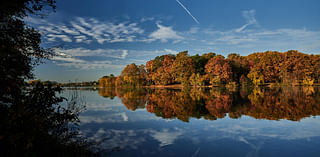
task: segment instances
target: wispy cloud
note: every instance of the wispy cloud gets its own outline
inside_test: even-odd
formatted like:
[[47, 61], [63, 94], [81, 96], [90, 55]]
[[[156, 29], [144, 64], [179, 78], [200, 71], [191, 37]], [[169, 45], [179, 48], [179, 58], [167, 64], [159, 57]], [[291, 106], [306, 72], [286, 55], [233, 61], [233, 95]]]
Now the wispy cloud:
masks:
[[77, 43], [85, 43], [90, 44], [93, 40], [100, 44], [107, 43], [128, 42], [132, 42], [137, 40], [137, 36], [145, 32], [143, 29], [139, 27], [137, 23], [125, 21], [123, 22], [117, 23], [105, 21], [100, 21], [94, 18], [86, 18], [78, 17], [73, 20], [67, 23], [62, 24], [56, 23], [54, 24], [44, 20], [38, 21], [31, 18], [27, 20], [39, 26], [38, 27], [44, 36], [48, 41], [53, 42], [57, 42], [56, 39], [60, 39], [65, 42], [70, 42], [74, 41]]
[[190, 34], [194, 34], [198, 33], [199, 29], [198, 27], [191, 27], [189, 31], [186, 33]]
[[65, 42], [72, 42], [72, 40], [69, 36], [65, 35], [60, 34], [62, 35], [56, 34], [48, 34], [47, 36], [47, 40], [50, 41], [56, 41], [57, 38], [60, 39]]
[[[159, 20], [156, 24], [157, 29], [149, 34], [145, 33], [145, 28], [140, 27], [140, 25], [145, 26], [141, 23], [148, 21], [154, 21], [156, 17], [146, 17], [137, 22], [133, 22], [125, 21], [119, 22], [101, 21], [95, 18], [90, 18], [76, 17], [68, 22], [62, 23], [52, 23], [43, 19], [38, 21], [33, 18], [28, 19], [28, 22], [37, 25], [36, 27], [41, 31], [42, 35], [48, 43], [70, 42], [80, 44], [91, 44], [96, 41], [98, 44], [111, 43], [130, 43], [134, 42], [139, 43], [148, 43], [156, 41], [165, 42], [171, 40], [175, 43], [177, 43], [184, 39], [181, 32], [176, 31], [170, 26], [165, 26], [159, 23]], [[197, 28], [192, 28], [189, 33], [194, 33], [198, 31]]]
[[122, 54], [121, 54], [120, 58], [125, 59], [128, 54], [128, 50], [122, 50]]
[[65, 67], [69, 68], [73, 70], [96, 70], [100, 69], [109, 70], [117, 70], [121, 71], [125, 66], [126, 65], [120, 65], [112, 63], [112, 61], [105, 60], [103, 61], [92, 61], [74, 62], [57, 62], [56, 65]]
[[234, 49], [238, 51], [241, 50], [260, 51], [272, 50], [285, 51], [291, 49], [296, 49], [302, 51], [312, 52], [315, 53], [315, 51], [320, 51], [320, 31], [313, 31], [305, 29], [291, 29], [286, 28], [286, 29], [267, 30], [261, 29], [249, 29], [240, 33], [236, 32], [232, 30], [227, 31], [207, 30], [200, 32], [207, 35], [207, 39], [201, 41], [204, 45], [211, 46], [213, 45], [217, 47], [229, 47]]
[[[173, 49], [153, 50], [142, 50], [110, 49], [88, 49], [81, 47], [77, 48], [73, 48], [67, 49], [57, 48], [53, 49], [56, 55], [51, 59], [56, 65], [70, 68], [74, 70], [104, 69], [102, 68], [109, 69], [119, 69], [120, 72], [125, 65], [126, 64], [132, 63], [141, 64], [145, 64], [147, 60], [153, 59], [157, 55], [172, 54], [176, 54], [179, 52]], [[129, 56], [130, 54], [135, 54]]]
[[152, 21], [156, 19], [153, 17], [142, 17], [144, 18], [141, 18], [140, 22], [144, 23], [142, 22]]
[[[79, 70], [100, 69], [118, 69], [120, 70], [125, 66], [121, 64], [120, 65], [113, 62], [116, 59], [121, 60], [125, 59], [128, 55], [128, 50], [122, 49], [88, 49], [80, 47], [81, 48], [65, 49], [57, 48], [53, 49], [56, 55], [50, 59], [57, 65], [75, 69]], [[90, 60], [86, 59], [86, 57], [90, 57]], [[103, 59], [105, 60], [100, 60]]]
[[246, 10], [242, 12], [242, 16], [245, 18], [247, 23], [242, 26], [234, 31], [239, 32], [240, 32], [247, 28], [250, 25], [258, 25], [258, 23], [256, 19], [255, 18], [255, 10]]
[[58, 48], [53, 49], [55, 53], [61, 54], [62, 53], [66, 55], [75, 57], [84, 56], [95, 56], [99, 57], [100, 56], [114, 58], [120, 59], [124, 59], [126, 58], [128, 54], [128, 50], [122, 49], [100, 49], [102, 48], [96, 49], [89, 49], [81, 47], [77, 47], [79, 48], [64, 49]]
[[78, 59], [71, 57], [66, 57], [58, 56], [54, 56], [52, 59], [52, 60], [57, 61], [69, 62], [74, 63], [85, 63], [86, 61], [79, 59]]
[[[226, 53], [230, 53], [230, 51], [234, 51], [247, 54], [256, 51], [265, 51], [270, 50], [285, 51], [290, 49], [294, 49], [309, 53], [315, 53], [320, 50], [320, 31], [314, 30], [309, 30], [305, 28], [290, 28], [268, 29], [262, 29], [261, 27], [251, 28], [247, 27], [251, 25], [259, 26], [259, 25], [255, 17], [255, 10], [248, 10], [242, 12], [242, 16], [246, 19], [246, 24], [239, 28], [222, 31], [215, 29], [205, 29], [199, 32], [198, 31], [199, 36], [193, 36], [190, 35], [187, 39], [196, 39], [193, 41], [201, 41], [202, 48], [215, 46], [217, 51], [222, 50]], [[202, 37], [199, 39], [200, 35]]]
[[178, 54], [178, 51], [173, 50], [169, 49], [164, 49], [165, 52], [170, 54], [174, 54], [174, 55]]
[[199, 24], [199, 22], [191, 13], [179, 0], [176, 0], [177, 3], [190, 15], [197, 24]]
[[183, 39], [183, 37], [179, 35], [178, 34], [177, 32], [172, 29], [172, 27], [170, 27], [164, 26], [159, 23], [157, 23], [157, 25], [158, 29], [150, 34], [149, 37], [152, 40], [150, 41], [159, 40], [162, 42], [167, 42], [168, 40], [172, 40], [179, 41]]

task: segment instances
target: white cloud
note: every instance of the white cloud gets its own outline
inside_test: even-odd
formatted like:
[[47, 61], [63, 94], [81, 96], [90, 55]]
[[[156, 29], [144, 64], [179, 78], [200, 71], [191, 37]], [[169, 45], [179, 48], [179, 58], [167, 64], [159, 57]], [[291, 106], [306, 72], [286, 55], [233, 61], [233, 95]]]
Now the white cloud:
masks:
[[47, 39], [49, 41], [53, 42], [57, 42], [56, 37], [63, 41], [70, 42], [74, 39], [78, 43], [85, 43], [89, 44], [91, 41], [95, 41], [101, 44], [105, 43], [128, 42], [133, 42], [138, 40], [137, 36], [144, 33], [144, 30], [139, 27], [137, 23], [133, 23], [127, 22], [116, 23], [105, 21], [100, 21], [94, 18], [85, 18], [79, 17], [67, 23], [61, 24], [57, 23], [53, 24], [46, 21], [42, 21], [37, 23], [36, 24], [34, 19], [29, 19], [29, 21], [40, 26], [38, 27], [42, 33]]
[[198, 27], [191, 27], [189, 31], [186, 33], [190, 34], [194, 34], [198, 33], [199, 29]]
[[202, 33], [207, 34], [206, 38], [201, 41], [205, 46], [211, 46], [213, 45], [217, 47], [228, 47], [236, 49], [238, 51], [242, 49], [247, 49], [251, 51], [259, 51], [272, 50], [285, 51], [291, 49], [310, 51], [320, 50], [320, 31], [313, 31], [305, 29], [278, 29], [274, 30], [256, 29], [248, 29], [244, 30], [240, 33], [230, 30], [227, 31], [209, 30], [208, 29], [201, 32]]
[[256, 19], [255, 18], [255, 10], [246, 10], [242, 12], [242, 16], [245, 18], [247, 23], [234, 31], [238, 32], [241, 32], [250, 25], [258, 25], [258, 23]]
[[76, 42], [79, 43], [80, 43], [86, 40], [87, 38], [87, 37], [83, 35], [81, 35], [73, 37], [76, 38]]
[[125, 66], [126, 65], [118, 65], [114, 64], [110, 61], [104, 60], [106, 61], [93, 61], [75, 62], [68, 62], [56, 63], [56, 65], [61, 66], [67, 67], [69, 68], [73, 68], [77, 70], [91, 70], [104, 69], [106, 70], [111, 69], [115, 70], [114, 69], [121, 71]]
[[65, 26], [61, 26], [60, 29], [61, 30], [68, 34], [75, 35], [79, 35], [80, 33], [74, 29], [70, 29]]
[[56, 41], [56, 38], [58, 38], [65, 42], [72, 42], [72, 39], [66, 35], [62, 35], [52, 34], [48, 34], [47, 36], [49, 41]]
[[54, 25], [50, 24], [47, 26], [39, 26], [39, 29], [43, 32], [47, 34], [53, 33], [54, 34], [61, 34], [62, 33], [61, 30], [55, 28]]
[[81, 48], [65, 49], [57, 48], [53, 49], [56, 55], [52, 59], [56, 65], [61, 66], [78, 69], [80, 70], [99, 69], [116, 69], [120, 70], [126, 65], [122, 65], [114, 64], [110, 59], [106, 60], [94, 60], [78, 59], [81, 57], [105, 57], [115, 59], [126, 59], [126, 58], [128, 54], [128, 50], [118, 49], [88, 49], [80, 47]]
[[141, 22], [144, 23], [142, 22], [152, 21], [156, 18], [152, 17], [144, 17], [142, 18], [141, 18], [140, 22]]
[[77, 18], [80, 23], [84, 26], [90, 28], [94, 26], [90, 24], [83, 18], [79, 17]]
[[270, 30], [266, 29], [262, 29], [250, 28], [247, 26], [252, 25], [258, 26], [259, 25], [257, 21], [254, 16], [255, 14], [255, 10], [251, 10], [247, 11], [243, 11], [243, 16], [246, 20], [247, 23], [239, 28], [222, 31], [215, 29], [205, 29], [197, 33], [198, 36], [194, 36], [190, 35], [187, 39], [195, 39], [192, 41], [201, 41], [202, 48], [215, 46], [217, 51], [223, 50], [225, 53], [229, 53], [232, 51], [242, 52], [246, 51], [247, 54], [251, 52], [258, 51], [274, 50], [281, 51], [286, 51], [290, 49], [294, 49], [302, 51], [308, 51], [312, 53], [316, 53], [313, 51], [320, 51], [320, 31], [314, 30], [309, 30], [305, 28], [301, 29], [297, 28], [282, 28]]
[[85, 63], [85, 61], [83, 60], [70, 57], [64, 57], [58, 56], [54, 56], [52, 59], [52, 60], [57, 61], [71, 62], [74, 63]]
[[124, 59], [125, 59], [128, 54], [128, 50], [122, 50], [122, 53], [121, 58]]
[[100, 56], [114, 58], [120, 59], [124, 59], [126, 58], [128, 54], [128, 50], [120, 49], [89, 49], [81, 47], [77, 47], [79, 48], [64, 49], [58, 48], [53, 49], [55, 53], [63, 53], [70, 56]]
[[174, 55], [178, 54], [178, 51], [173, 50], [169, 49], [164, 49], [165, 52], [170, 54], [174, 54]]
[[167, 42], [168, 40], [172, 40], [179, 41], [183, 39], [183, 37], [177, 34], [178, 33], [171, 28], [173, 27], [168, 27], [161, 25], [158, 23], [157, 24], [158, 30], [155, 31], [150, 34], [149, 37], [154, 40], [160, 40], [162, 42]]

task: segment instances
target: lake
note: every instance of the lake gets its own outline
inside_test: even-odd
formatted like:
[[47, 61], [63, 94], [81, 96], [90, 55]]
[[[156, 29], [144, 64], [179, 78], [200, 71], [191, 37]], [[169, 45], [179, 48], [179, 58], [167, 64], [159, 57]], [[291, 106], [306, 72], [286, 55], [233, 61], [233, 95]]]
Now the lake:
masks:
[[[204, 89], [199, 88], [181, 89], [123, 89], [103, 88], [96, 90], [77, 90], [78, 94], [83, 97], [86, 104], [85, 109], [80, 115], [81, 124], [80, 129], [82, 134], [90, 141], [94, 142], [102, 151], [104, 156], [135, 156], [139, 157], [148, 156], [187, 156], [191, 157], [218, 156], [243, 156], [248, 157], [279, 156], [320, 157], [320, 106], [320, 87], [286, 87], [284, 88], [254, 88], [224, 89], [220, 88]], [[65, 90], [64, 94], [67, 98], [74, 90]]]

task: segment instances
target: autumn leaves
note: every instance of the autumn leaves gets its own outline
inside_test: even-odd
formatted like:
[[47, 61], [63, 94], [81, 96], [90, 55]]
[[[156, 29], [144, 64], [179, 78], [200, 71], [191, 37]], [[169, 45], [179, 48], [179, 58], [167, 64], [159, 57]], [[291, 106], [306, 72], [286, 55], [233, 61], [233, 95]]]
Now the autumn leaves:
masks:
[[144, 86], [157, 85], [164, 86], [171, 85], [194, 86], [218, 86], [227, 85], [231, 86], [242, 85], [272, 85], [276, 84], [281, 85], [312, 85], [319, 82], [320, 70], [320, 55], [309, 55], [298, 52], [299, 51], [289, 50], [291, 51], [280, 53], [282, 52], [270, 51], [259, 53], [254, 53], [247, 56], [241, 56], [237, 54], [229, 54], [227, 58], [221, 55], [217, 55], [214, 53], [207, 53], [200, 56], [200, 55], [189, 56], [187, 51], [181, 52], [176, 55], [166, 55], [158, 56], [152, 60], [148, 61], [145, 66], [143, 65], [138, 66], [134, 64], [127, 65], [119, 77], [110, 76], [106, 76], [100, 79], [100, 86]]

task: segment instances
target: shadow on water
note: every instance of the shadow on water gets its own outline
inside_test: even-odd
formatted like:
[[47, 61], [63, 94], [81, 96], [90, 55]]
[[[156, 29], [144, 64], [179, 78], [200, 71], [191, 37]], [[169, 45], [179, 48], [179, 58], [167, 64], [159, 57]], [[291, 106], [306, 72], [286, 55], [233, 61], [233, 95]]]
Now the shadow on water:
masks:
[[120, 88], [100, 88], [98, 92], [103, 97], [112, 99], [116, 97], [120, 98], [123, 104], [128, 109], [134, 111], [139, 108], [142, 109], [146, 108], [148, 112], [153, 113], [157, 116], [167, 119], [178, 119], [188, 123], [190, 118], [201, 118], [209, 120], [216, 120], [228, 116], [234, 119], [240, 118], [243, 115], [249, 116], [258, 119], [278, 120], [283, 119], [294, 121], [299, 121], [302, 119], [307, 117], [320, 115], [320, 95], [319, 87], [279, 87], [277, 88], [242, 88], [236, 89], [214, 88], [209, 89], [199, 88], [167, 89], [158, 89], [138, 88], [134, 89]]

